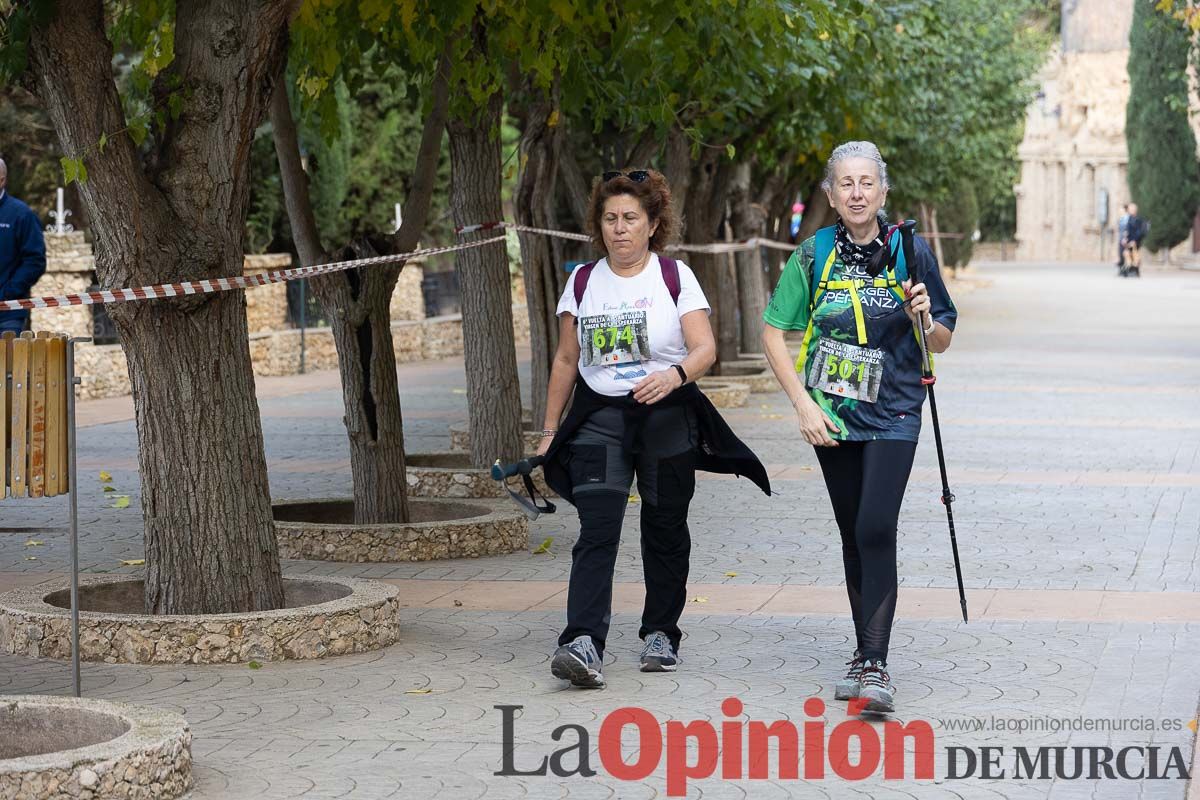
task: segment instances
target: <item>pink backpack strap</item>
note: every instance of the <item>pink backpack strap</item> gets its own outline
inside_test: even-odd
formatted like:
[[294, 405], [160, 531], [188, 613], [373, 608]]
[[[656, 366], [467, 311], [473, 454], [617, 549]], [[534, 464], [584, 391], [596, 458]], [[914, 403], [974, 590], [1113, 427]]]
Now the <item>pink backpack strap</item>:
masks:
[[573, 289], [577, 310], [581, 302], [591, 273], [598, 262], [593, 261], [575, 268], [573, 275]]
[[660, 266], [663, 279], [668, 289], [674, 304], [678, 305], [679, 297], [681, 293], [681, 282], [678, 267], [678, 263], [673, 259], [660, 257]]

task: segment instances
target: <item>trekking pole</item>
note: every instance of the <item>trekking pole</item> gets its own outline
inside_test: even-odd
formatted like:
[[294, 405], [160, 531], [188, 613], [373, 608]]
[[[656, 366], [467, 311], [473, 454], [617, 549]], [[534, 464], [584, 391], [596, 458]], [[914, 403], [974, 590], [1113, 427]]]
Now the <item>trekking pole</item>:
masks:
[[[537, 491], [531, 476], [532, 471], [543, 464], [545, 460], [545, 456], [534, 456], [511, 464], [502, 464], [498, 458], [491, 468], [491, 477], [502, 484], [510, 498], [522, 509], [531, 520], [536, 519], [542, 513], [555, 513], [557, 507]], [[507, 479], [518, 475], [522, 480], [528, 494], [528, 498], [522, 496], [507, 486]], [[543, 503], [538, 503], [539, 498]]]
[[[929, 400], [942, 487], [942, 501], [946, 509], [948, 523], [961, 609], [964, 623], [968, 621], [968, 613], [952, 508], [955, 498], [949, 487], [947, 472], [934, 389], [936, 381], [929, 355], [924, 327], [919, 317], [916, 322], [922, 358], [922, 377], [921, 382], [926, 388]], [[915, 255], [912, 244], [912, 238], [916, 222], [910, 221], [901, 226], [902, 237], [907, 263], [912, 267], [916, 266]]]

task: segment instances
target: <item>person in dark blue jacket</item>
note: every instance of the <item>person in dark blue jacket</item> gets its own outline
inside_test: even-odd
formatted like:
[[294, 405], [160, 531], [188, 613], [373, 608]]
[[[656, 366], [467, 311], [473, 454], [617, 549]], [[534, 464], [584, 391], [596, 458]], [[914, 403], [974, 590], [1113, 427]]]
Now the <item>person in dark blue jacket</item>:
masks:
[[[40, 221], [35, 213], [24, 202], [6, 193], [7, 165], [0, 158], [0, 300], [29, 298], [32, 287], [46, 270], [45, 246]], [[19, 333], [28, 328], [30, 314], [28, 310], [0, 311], [0, 332], [11, 331]]]

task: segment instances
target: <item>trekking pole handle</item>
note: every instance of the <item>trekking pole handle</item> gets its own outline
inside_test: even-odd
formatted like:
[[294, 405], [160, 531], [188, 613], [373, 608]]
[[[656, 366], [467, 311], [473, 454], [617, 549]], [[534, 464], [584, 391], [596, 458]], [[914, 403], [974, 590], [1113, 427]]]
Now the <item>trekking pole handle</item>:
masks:
[[491, 468], [491, 476], [494, 480], [501, 481], [517, 475], [527, 475], [544, 463], [546, 457], [538, 455], [509, 464], [501, 464], [498, 458]]

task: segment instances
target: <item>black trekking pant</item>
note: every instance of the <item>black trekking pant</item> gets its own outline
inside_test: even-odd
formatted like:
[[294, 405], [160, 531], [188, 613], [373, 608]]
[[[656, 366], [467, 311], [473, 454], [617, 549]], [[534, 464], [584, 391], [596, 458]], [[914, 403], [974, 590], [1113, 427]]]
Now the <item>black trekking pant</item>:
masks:
[[898, 440], [875, 440], [866, 442], [840, 442], [837, 447], [815, 447], [823, 473], [841, 536], [846, 583], [855, 628], [857, 648], [864, 658], [886, 660], [897, 600], [897, 532], [898, 518], [915, 453], [916, 443]]
[[698, 439], [695, 413], [685, 405], [651, 409], [642, 431], [640, 453], [627, 453], [622, 446], [625, 426], [624, 414], [619, 408], [607, 407], [594, 412], [570, 440], [568, 466], [580, 523], [580, 535], [572, 551], [572, 564], [567, 603], [567, 623], [558, 642], [565, 645], [581, 635], [590, 635], [602, 656], [610, 623], [614, 570], [630, 488], [636, 472], [641, 508], [641, 549], [646, 595], [639, 636], [643, 638], [655, 631], [665, 632], [677, 651], [682, 634], [677, 623], [685, 607], [691, 545], [687, 517], [695, 486], [695, 456]]

